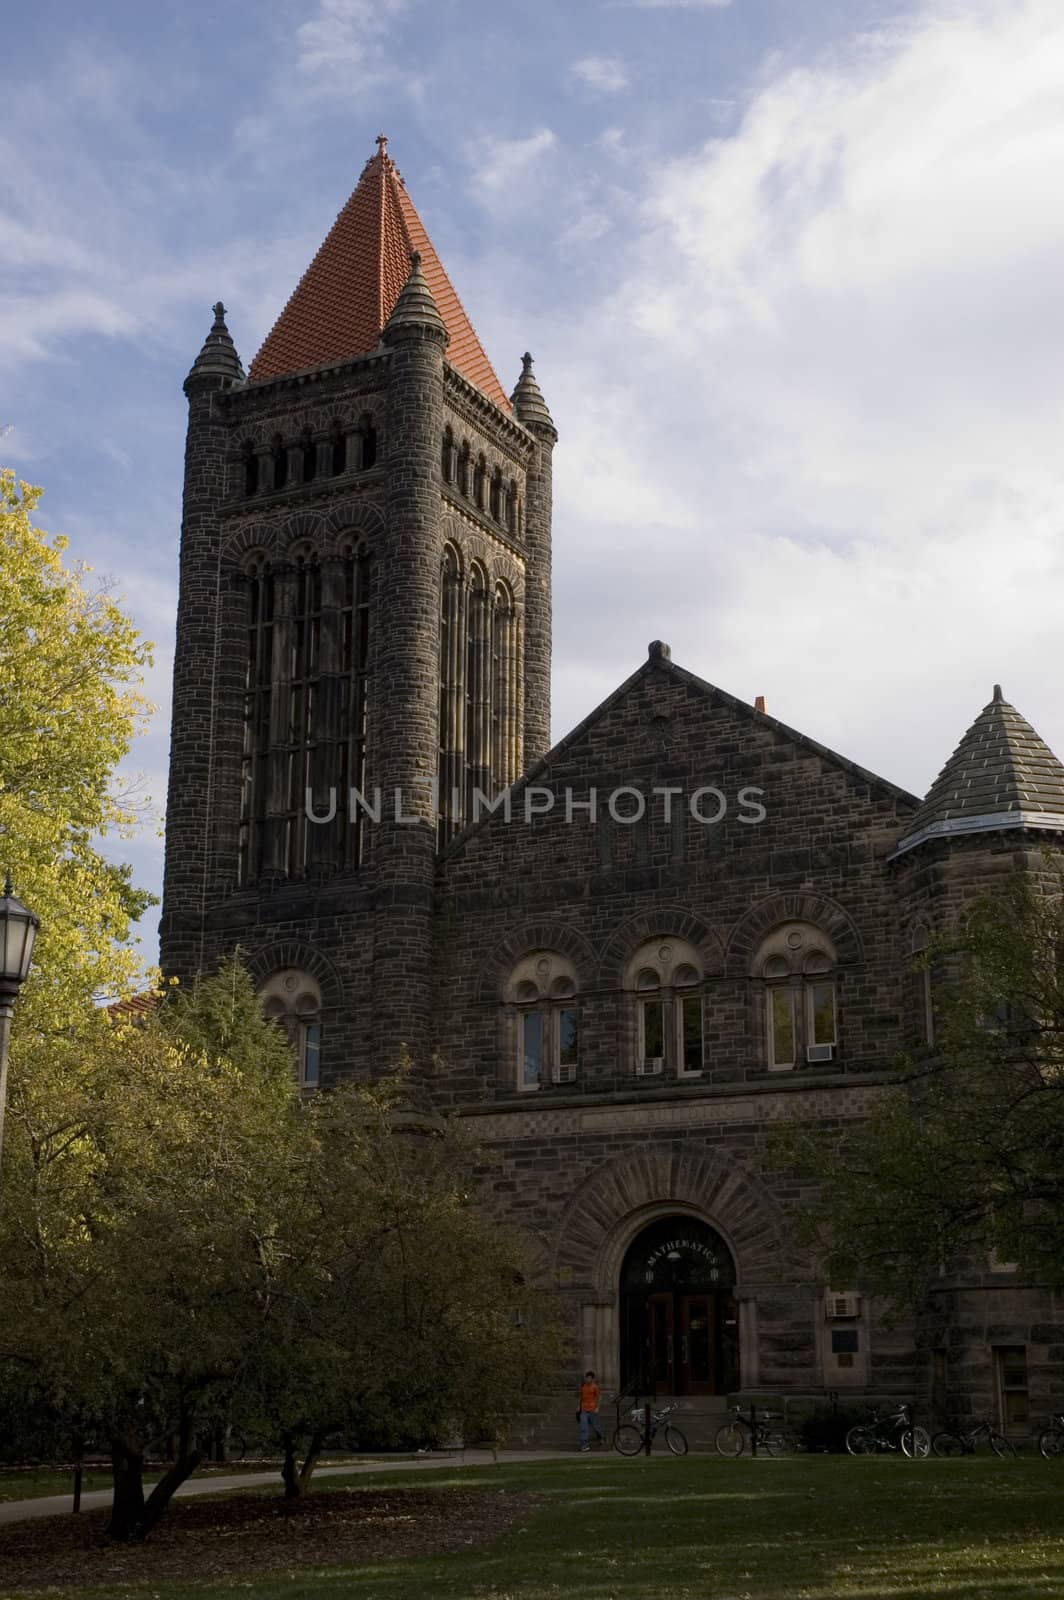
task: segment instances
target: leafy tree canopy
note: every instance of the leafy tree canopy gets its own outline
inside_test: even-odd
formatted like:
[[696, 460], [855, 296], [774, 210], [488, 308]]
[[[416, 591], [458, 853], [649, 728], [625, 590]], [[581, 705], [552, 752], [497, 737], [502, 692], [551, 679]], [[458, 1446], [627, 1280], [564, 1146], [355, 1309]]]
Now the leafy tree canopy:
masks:
[[1040, 882], [1020, 879], [971, 905], [956, 939], [933, 946], [924, 959], [936, 972], [936, 1040], [922, 1058], [903, 1063], [898, 1084], [867, 1122], [841, 1139], [791, 1127], [779, 1137], [777, 1153], [817, 1185], [819, 1199], [803, 1211], [806, 1240], [821, 1244], [833, 1284], [861, 1284], [902, 1308], [921, 1304], [931, 1275], [969, 1263], [985, 1272], [990, 1255], [1017, 1264], [1033, 1281], [1064, 1287], [1064, 877]]

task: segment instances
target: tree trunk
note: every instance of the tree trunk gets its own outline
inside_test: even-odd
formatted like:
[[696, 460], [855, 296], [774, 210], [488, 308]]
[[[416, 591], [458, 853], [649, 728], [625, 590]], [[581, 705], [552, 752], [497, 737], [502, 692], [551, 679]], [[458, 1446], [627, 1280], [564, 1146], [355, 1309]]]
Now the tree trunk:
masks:
[[112, 1511], [106, 1534], [113, 1540], [121, 1542], [137, 1542], [142, 1536], [144, 1513], [143, 1468], [144, 1464], [143, 1447], [140, 1441], [126, 1437], [111, 1437], [111, 1452], [113, 1487]]
[[140, 1539], [146, 1538], [160, 1519], [175, 1492], [197, 1469], [204, 1459], [205, 1451], [201, 1448], [183, 1448], [177, 1459], [153, 1488], [144, 1507]]
[[286, 1434], [283, 1441], [284, 1456], [282, 1468], [282, 1478], [284, 1485], [284, 1498], [289, 1499], [299, 1498], [302, 1492], [297, 1462], [296, 1440], [294, 1436]]
[[306, 1493], [309, 1487], [313, 1473], [320, 1457], [324, 1437], [321, 1432], [317, 1432], [312, 1435], [306, 1456], [299, 1474], [299, 1491], [301, 1495]]

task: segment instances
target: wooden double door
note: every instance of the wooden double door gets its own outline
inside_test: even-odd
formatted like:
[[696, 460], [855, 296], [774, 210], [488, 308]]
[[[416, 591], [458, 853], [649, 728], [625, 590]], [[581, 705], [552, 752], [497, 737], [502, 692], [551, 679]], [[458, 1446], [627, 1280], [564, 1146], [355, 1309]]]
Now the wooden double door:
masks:
[[646, 1303], [646, 1344], [647, 1370], [659, 1394], [702, 1395], [718, 1393], [719, 1352], [718, 1347], [718, 1296], [714, 1293], [661, 1292], [649, 1296]]

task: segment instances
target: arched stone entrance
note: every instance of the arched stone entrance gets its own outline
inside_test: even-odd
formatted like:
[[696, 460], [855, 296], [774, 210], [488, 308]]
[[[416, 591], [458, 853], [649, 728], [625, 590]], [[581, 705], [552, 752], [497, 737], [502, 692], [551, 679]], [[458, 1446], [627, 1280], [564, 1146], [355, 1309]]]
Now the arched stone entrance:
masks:
[[733, 1255], [720, 1233], [693, 1215], [673, 1214], [657, 1218], [638, 1233], [624, 1255], [619, 1284], [620, 1382], [664, 1395], [721, 1395], [739, 1389], [738, 1309], [735, 1294], [736, 1273]]

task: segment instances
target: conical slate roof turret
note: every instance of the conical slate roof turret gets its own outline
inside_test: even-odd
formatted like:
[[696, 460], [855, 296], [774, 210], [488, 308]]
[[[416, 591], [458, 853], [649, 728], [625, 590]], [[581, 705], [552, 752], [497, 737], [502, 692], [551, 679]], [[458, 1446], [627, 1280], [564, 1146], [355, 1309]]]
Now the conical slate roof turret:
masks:
[[1005, 828], [1043, 828], [1064, 830], [1064, 767], [1023, 716], [1004, 699], [999, 685], [995, 685], [993, 697], [968, 730], [929, 791], [897, 853], [903, 852], [928, 839]]
[[411, 254], [409, 276], [389, 317], [382, 335], [386, 343], [390, 333], [407, 326], [427, 326], [438, 330], [448, 339], [446, 326], [422, 270], [420, 253], [416, 251]]
[[383, 332], [409, 279], [411, 254], [418, 251], [427, 288], [449, 336], [447, 361], [508, 414], [511, 405], [430, 239], [381, 134], [377, 153], [366, 162], [358, 183], [251, 364], [249, 377], [253, 383], [371, 354], [378, 350]]
[[522, 358], [522, 373], [514, 390], [511, 402], [516, 416], [527, 425], [540, 424], [554, 429], [553, 421], [537, 380], [532, 370], [533, 357], [527, 351]]
[[245, 376], [240, 360], [225, 322], [225, 306], [219, 301], [213, 307], [214, 321], [202, 348], [191, 369], [185, 384], [198, 379], [221, 380], [227, 385], [244, 382]]

